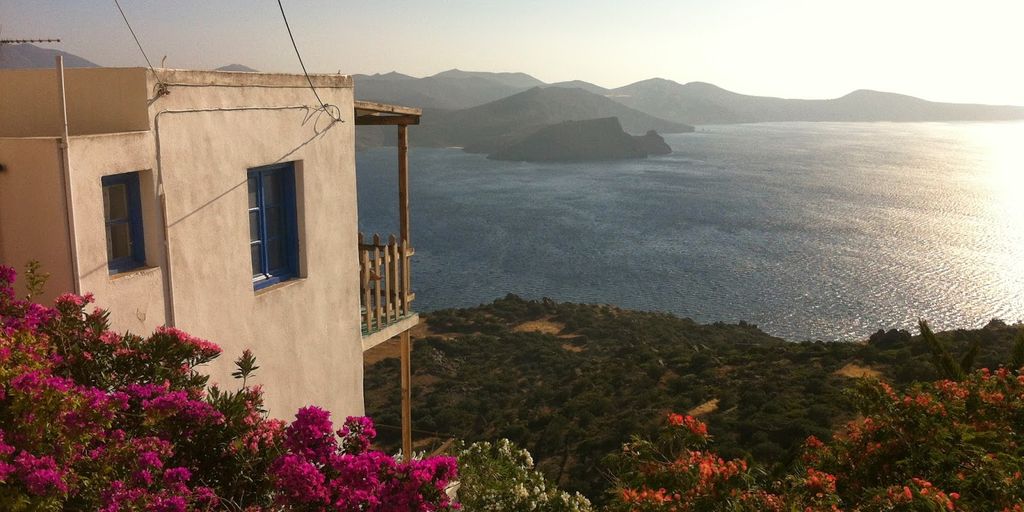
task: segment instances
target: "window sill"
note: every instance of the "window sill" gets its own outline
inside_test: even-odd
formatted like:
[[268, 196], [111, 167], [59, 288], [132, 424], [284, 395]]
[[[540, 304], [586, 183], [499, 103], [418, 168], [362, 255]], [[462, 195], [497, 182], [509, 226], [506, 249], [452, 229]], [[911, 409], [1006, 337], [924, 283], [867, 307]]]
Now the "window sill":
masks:
[[143, 276], [157, 271], [161, 268], [157, 266], [144, 266], [109, 274], [110, 281], [117, 281], [125, 279], [129, 279]]
[[304, 278], [297, 277], [282, 281], [253, 291], [256, 297], [258, 297], [272, 292], [278, 290], [289, 287], [293, 285], [301, 283], [307, 280]]

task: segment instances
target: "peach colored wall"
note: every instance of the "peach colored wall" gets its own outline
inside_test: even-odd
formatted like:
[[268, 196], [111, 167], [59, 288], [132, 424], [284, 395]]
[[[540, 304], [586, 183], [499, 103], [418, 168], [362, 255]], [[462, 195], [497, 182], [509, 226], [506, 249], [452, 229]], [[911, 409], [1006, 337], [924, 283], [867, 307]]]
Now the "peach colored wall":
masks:
[[[109, 133], [144, 130], [149, 126], [146, 101], [148, 96], [147, 70], [143, 68], [65, 68], [65, 85], [69, 130], [71, 135]], [[62, 132], [62, 120], [59, 108], [59, 89], [56, 69], [0, 70], [0, 137], [59, 136]]]
[[[12, 266], [21, 273], [29, 260], [39, 260], [43, 271], [51, 275], [46, 285], [44, 295], [37, 299], [47, 304], [59, 294], [71, 290], [74, 286], [67, 228], [64, 190], [59, 141], [53, 138], [11, 139], [0, 138], [0, 163], [7, 169], [0, 173], [0, 264]], [[19, 286], [19, 294], [23, 289]]]

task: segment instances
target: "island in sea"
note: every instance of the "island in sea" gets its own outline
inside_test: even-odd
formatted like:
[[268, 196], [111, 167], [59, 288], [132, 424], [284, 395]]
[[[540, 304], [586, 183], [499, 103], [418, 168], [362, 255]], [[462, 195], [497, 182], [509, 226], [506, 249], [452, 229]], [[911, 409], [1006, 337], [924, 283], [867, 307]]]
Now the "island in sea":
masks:
[[573, 162], [645, 158], [650, 155], [662, 155], [671, 153], [671, 149], [657, 132], [651, 129], [643, 136], [633, 136], [625, 132], [617, 116], [597, 119], [568, 121], [546, 126], [518, 141], [489, 155], [488, 159], [514, 161], [547, 162]]

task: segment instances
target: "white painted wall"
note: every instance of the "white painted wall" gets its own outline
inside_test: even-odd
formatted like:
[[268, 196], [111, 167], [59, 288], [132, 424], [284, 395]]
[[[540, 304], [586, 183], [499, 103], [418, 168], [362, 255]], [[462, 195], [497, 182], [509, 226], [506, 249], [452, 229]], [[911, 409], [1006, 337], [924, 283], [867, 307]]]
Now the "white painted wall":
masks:
[[[72, 137], [69, 144], [72, 173], [72, 203], [75, 211], [76, 239], [81, 291], [95, 294], [97, 306], [110, 310], [112, 326], [118, 332], [128, 331], [145, 335], [166, 322], [164, 292], [162, 227], [152, 170], [155, 166], [154, 138], [149, 131], [117, 134]], [[102, 176], [139, 171], [147, 269], [111, 275], [108, 270], [101, 180]]]

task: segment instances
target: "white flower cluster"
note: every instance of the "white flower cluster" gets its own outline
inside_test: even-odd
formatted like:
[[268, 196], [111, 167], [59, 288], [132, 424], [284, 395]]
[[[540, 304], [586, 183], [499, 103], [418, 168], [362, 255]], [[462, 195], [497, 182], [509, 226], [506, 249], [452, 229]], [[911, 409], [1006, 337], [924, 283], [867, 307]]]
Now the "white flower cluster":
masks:
[[548, 485], [541, 473], [535, 470], [533, 458], [527, 450], [519, 448], [507, 439], [501, 439], [495, 443], [485, 442], [475, 443], [458, 451], [460, 484], [459, 497], [464, 511], [472, 512], [480, 511], [525, 512], [592, 512], [592, 507], [588, 499], [578, 493], [571, 494]]

